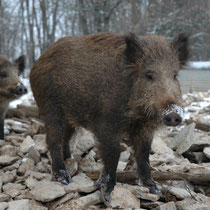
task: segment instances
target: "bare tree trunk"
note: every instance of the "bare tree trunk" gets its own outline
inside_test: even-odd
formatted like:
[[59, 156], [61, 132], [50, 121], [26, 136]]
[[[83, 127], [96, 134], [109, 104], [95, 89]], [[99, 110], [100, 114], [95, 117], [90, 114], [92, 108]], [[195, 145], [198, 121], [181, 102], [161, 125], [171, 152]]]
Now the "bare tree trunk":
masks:
[[30, 14], [30, 7], [29, 2], [28, 0], [24, 1], [26, 2], [27, 15], [27, 19], [29, 28], [29, 45], [28, 49], [29, 61], [29, 66], [31, 67], [35, 61], [35, 50], [34, 33], [34, 14], [35, 9], [34, 0], [32, 2], [32, 11]]
[[88, 35], [89, 33], [89, 31], [87, 21], [86, 9], [85, 7], [84, 0], [80, 0], [78, 1], [79, 17], [79, 22], [80, 28], [82, 32], [84, 35]]

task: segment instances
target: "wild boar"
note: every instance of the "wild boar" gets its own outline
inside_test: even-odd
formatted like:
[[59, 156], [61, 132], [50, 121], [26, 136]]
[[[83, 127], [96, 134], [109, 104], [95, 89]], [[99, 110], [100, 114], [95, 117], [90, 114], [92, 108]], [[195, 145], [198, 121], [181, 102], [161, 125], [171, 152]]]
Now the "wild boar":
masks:
[[25, 58], [23, 55], [18, 58], [13, 62], [10, 62], [6, 56], [2, 55], [0, 55], [0, 139], [4, 139], [4, 121], [8, 106], [10, 102], [14, 100], [27, 93], [27, 89], [20, 81], [18, 76], [22, 73], [23, 73], [25, 66]]
[[177, 79], [178, 70], [185, 64], [189, 56], [189, 45], [188, 36], [184, 33], [180, 34], [169, 44], [162, 36], [148, 35], [139, 37], [133, 33], [122, 35], [111, 33], [102, 33], [93, 35], [61, 38], [47, 49], [36, 62], [30, 73], [30, 80], [33, 93], [42, 117], [46, 124], [47, 140], [52, 159], [52, 169], [57, 180], [65, 184], [70, 183], [70, 177], [66, 170], [64, 160], [70, 157], [69, 142], [77, 126], [81, 126], [92, 132], [98, 141], [104, 165], [103, 174], [100, 181], [100, 185], [103, 192], [104, 201], [109, 203], [110, 195], [116, 183], [116, 170], [120, 154], [120, 145], [122, 134], [127, 133], [133, 146], [138, 168], [137, 172], [140, 182], [149, 187], [151, 193], [158, 193], [159, 191], [151, 175], [149, 168], [149, 154], [154, 132], [158, 128], [164, 124], [168, 126], [176, 126], [182, 122], [182, 102], [180, 85]]

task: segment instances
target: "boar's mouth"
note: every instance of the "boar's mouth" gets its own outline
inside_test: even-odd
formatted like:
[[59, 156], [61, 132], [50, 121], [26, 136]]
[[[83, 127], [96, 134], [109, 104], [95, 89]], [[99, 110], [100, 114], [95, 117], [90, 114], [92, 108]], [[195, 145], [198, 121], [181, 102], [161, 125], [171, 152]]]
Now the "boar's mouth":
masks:
[[177, 105], [173, 104], [174, 105], [170, 105], [167, 109], [162, 112], [162, 118], [161, 118], [164, 125], [169, 126], [176, 126], [180, 124], [181, 123], [184, 116], [184, 113], [182, 108]]

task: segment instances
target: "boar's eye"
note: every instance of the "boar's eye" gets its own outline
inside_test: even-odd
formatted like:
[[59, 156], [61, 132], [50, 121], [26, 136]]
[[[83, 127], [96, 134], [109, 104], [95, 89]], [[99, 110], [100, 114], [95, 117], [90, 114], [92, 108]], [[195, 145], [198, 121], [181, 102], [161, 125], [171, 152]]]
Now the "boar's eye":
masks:
[[154, 73], [150, 71], [147, 71], [145, 75], [148, 80], [153, 81], [154, 79]]
[[5, 72], [0, 72], [0, 77], [2, 78], [6, 78], [7, 77], [7, 73]]
[[174, 80], [178, 79], [177, 78], [177, 73], [174, 73]]

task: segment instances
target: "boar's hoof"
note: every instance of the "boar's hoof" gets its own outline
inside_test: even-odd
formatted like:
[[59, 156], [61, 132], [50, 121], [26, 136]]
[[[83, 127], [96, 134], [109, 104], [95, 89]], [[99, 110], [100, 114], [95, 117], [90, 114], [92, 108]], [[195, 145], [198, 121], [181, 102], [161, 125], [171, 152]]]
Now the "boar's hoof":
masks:
[[57, 181], [61, 182], [63, 184], [68, 185], [71, 181], [71, 179], [67, 171], [65, 170], [59, 170], [59, 173], [55, 173], [55, 177]]
[[110, 200], [111, 196], [111, 192], [113, 191], [113, 188], [108, 188], [107, 184], [101, 183], [100, 187], [101, 195], [102, 195], [102, 199], [104, 203], [108, 208]]
[[99, 178], [96, 182], [97, 189], [98, 188], [99, 188], [101, 192], [103, 202], [108, 208], [111, 196], [111, 192], [113, 191], [114, 187], [114, 183], [110, 182], [112, 183], [107, 182], [108, 180], [110, 181], [108, 177], [110, 176], [104, 176], [103, 178]]
[[140, 186], [144, 186], [145, 184], [146, 188], [147, 186], [150, 192], [151, 193], [155, 194], [159, 194], [161, 192], [156, 185], [153, 180], [145, 181], [144, 182], [139, 178], [137, 182], [138, 185]]
[[154, 186], [150, 186], [149, 189], [151, 193], [155, 194], [159, 194], [161, 192], [159, 188], [158, 190], [158, 188], [155, 184]]

